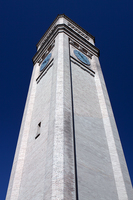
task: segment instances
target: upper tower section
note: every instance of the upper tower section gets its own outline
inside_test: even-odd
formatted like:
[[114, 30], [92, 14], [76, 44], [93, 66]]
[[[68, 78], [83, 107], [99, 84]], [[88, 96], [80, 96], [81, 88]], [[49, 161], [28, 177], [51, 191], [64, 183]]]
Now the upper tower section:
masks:
[[53, 47], [55, 38], [59, 33], [63, 32], [68, 35], [69, 38], [71, 43], [81, 50], [81, 46], [84, 46], [85, 49], [84, 50], [89, 48], [90, 49], [90, 53], [93, 55], [99, 56], [99, 49], [95, 47], [95, 37], [91, 35], [91, 34], [81, 27], [76, 23], [64, 14], [60, 14], [62, 15], [58, 15], [51, 25], [45, 33], [37, 44], [37, 52], [33, 58], [33, 63], [39, 62], [40, 63], [42, 59], [42, 55], [44, 57], [43, 53], [41, 52], [47, 51], [49, 52]]

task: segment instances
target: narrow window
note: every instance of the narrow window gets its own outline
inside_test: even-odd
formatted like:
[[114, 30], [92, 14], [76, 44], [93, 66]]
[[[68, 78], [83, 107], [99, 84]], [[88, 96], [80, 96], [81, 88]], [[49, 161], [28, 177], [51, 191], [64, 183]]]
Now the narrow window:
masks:
[[40, 122], [37, 127], [37, 133], [35, 137], [36, 140], [40, 135], [41, 123], [42, 122]]

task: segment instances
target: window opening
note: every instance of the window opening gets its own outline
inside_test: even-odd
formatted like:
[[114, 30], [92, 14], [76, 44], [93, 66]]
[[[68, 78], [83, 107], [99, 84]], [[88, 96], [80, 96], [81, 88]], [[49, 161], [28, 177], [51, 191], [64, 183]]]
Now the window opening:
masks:
[[40, 135], [41, 123], [40, 121], [37, 127], [37, 133], [35, 137], [36, 140]]

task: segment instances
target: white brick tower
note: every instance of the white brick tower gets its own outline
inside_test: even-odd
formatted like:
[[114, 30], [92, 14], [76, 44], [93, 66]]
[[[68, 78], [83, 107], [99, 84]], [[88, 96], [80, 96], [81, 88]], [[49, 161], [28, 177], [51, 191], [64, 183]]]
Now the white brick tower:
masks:
[[118, 133], [113, 114], [105, 84], [99, 61], [99, 51], [95, 46], [94, 41], [94, 37], [66, 16], [59, 14], [38, 43], [37, 46], [37, 52], [33, 58], [34, 66], [22, 122], [17, 146], [8, 189], [6, 200], [133, 200], [133, 195], [132, 187], [125, 160]]

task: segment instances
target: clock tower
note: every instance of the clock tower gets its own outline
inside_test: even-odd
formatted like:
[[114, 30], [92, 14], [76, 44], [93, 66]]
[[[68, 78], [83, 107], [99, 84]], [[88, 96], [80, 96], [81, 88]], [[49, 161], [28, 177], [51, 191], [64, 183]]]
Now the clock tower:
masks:
[[95, 45], [95, 38], [89, 33], [65, 15], [58, 15], [49, 28], [37, 44], [37, 51], [33, 58], [33, 62], [34, 66], [22, 121], [9, 184], [7, 193], [6, 200], [102, 200], [131, 200], [133, 197], [133, 191], [121, 144], [104, 80], [99, 61], [99, 50]]

